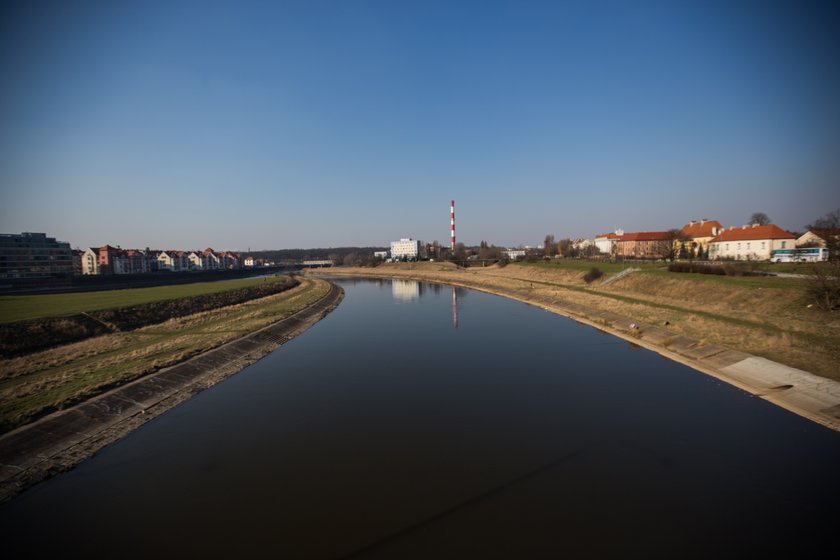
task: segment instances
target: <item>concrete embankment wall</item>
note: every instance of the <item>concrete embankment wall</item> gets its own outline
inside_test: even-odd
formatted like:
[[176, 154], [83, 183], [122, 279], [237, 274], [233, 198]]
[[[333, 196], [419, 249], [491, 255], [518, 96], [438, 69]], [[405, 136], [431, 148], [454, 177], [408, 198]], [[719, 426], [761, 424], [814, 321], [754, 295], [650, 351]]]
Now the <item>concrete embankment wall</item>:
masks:
[[67, 470], [142, 424], [205, 389], [239, 372], [312, 326], [337, 306], [343, 297], [343, 290], [332, 283], [330, 290], [323, 298], [307, 308], [274, 324], [184, 362], [108, 392], [69, 409], [57, 412], [0, 437], [0, 502], [8, 499], [30, 485], [56, 473]]

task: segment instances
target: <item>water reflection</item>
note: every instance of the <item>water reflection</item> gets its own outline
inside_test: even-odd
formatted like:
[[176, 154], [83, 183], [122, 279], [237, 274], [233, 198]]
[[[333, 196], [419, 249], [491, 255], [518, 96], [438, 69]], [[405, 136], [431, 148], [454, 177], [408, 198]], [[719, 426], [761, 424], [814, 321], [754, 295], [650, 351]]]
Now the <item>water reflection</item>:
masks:
[[402, 301], [411, 301], [419, 298], [421, 294], [421, 286], [419, 282], [411, 280], [402, 280], [396, 279], [392, 281], [392, 292], [394, 299]]
[[458, 301], [457, 290], [453, 285], [452, 290], [452, 298], [453, 320], [453, 326], [456, 330], [458, 327]]

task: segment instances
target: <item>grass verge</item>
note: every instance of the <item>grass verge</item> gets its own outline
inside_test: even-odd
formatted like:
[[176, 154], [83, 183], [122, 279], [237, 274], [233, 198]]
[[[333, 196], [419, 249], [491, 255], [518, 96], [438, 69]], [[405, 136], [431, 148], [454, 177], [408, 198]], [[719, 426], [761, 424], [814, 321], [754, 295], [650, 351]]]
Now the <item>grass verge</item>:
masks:
[[311, 305], [329, 292], [329, 283], [316, 279], [301, 279], [301, 285], [282, 293], [236, 305], [186, 316], [129, 332], [121, 332], [98, 337], [17, 358], [0, 360], [0, 432], [6, 432], [54, 410], [65, 408], [110, 389], [234, 340], [284, 318]]
[[26, 295], [22, 296], [0, 296], [0, 323], [7, 323], [47, 317], [57, 317], [123, 307], [127, 307], [160, 301], [179, 299], [185, 297], [211, 294], [253, 286], [268, 282], [279, 281], [286, 277], [252, 278], [155, 287], [60, 294]]

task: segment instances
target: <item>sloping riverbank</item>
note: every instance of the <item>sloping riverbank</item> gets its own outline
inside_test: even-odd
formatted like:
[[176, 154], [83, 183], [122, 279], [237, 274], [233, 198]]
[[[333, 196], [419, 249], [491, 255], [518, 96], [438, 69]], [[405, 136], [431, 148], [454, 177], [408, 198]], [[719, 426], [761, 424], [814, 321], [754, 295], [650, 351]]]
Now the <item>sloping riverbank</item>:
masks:
[[330, 283], [324, 295], [301, 310], [269, 325], [184, 361], [87, 400], [75, 406], [59, 411], [0, 436], [0, 501], [8, 499], [35, 482], [72, 467], [110, 443], [126, 435], [139, 426], [207, 388], [235, 374], [309, 328], [337, 306], [343, 297], [342, 288]]
[[729, 340], [740, 340], [744, 337], [766, 335], [756, 325], [723, 315], [719, 319], [710, 313], [679, 309], [679, 315], [686, 325], [665, 324], [661, 317], [678, 312], [671, 306], [619, 293], [616, 287], [633, 276], [619, 281], [609, 287], [610, 293], [600, 293], [580, 287], [581, 282], [574, 283], [575, 274], [553, 274], [525, 267], [461, 269], [447, 263], [414, 263], [373, 268], [338, 268], [317, 270], [309, 273], [336, 276], [344, 275], [409, 279], [450, 284], [492, 293], [538, 306], [617, 336], [731, 384], [832, 429], [840, 431], [840, 382], [745, 351], [742, 345], [734, 344], [730, 346], [717, 330], [709, 331], [710, 337], [702, 336], [704, 327], [724, 325]]

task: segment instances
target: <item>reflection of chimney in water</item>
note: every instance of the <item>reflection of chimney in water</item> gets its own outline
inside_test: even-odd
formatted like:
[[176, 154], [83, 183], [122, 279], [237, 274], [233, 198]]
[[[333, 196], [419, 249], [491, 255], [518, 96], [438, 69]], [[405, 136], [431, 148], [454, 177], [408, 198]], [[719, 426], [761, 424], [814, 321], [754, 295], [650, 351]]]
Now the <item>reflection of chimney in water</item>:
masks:
[[453, 285], [452, 289], [452, 293], [453, 315], [453, 325], [456, 330], [458, 327], [458, 313], [457, 294], [456, 289]]

